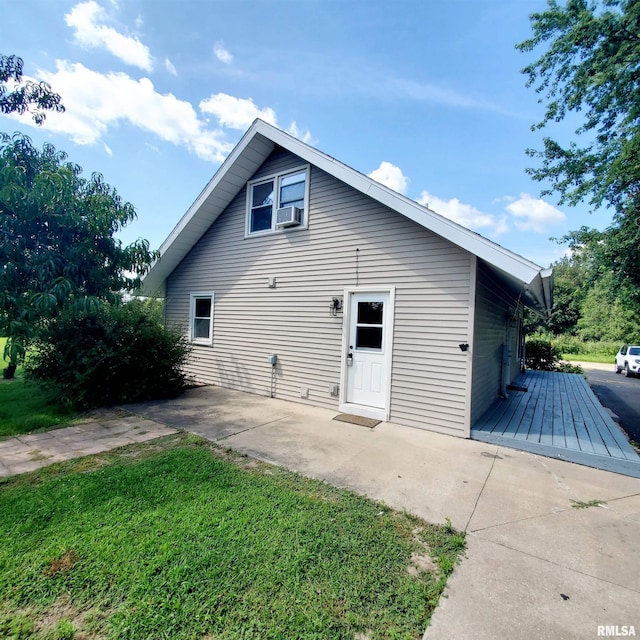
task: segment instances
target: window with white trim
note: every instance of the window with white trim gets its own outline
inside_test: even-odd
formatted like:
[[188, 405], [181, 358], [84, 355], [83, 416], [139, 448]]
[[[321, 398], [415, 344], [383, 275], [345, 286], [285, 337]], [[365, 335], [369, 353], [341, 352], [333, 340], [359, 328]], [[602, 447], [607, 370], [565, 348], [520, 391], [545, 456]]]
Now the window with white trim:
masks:
[[299, 215], [299, 224], [287, 228], [306, 228], [307, 222], [309, 175], [309, 166], [274, 175], [247, 183], [247, 204], [246, 235], [252, 235], [270, 233], [280, 230], [276, 223], [276, 213], [278, 209], [289, 207], [296, 207], [300, 210]]
[[198, 344], [212, 344], [213, 336], [213, 324], [214, 296], [214, 292], [199, 292], [190, 294], [190, 329], [189, 336], [191, 341]]

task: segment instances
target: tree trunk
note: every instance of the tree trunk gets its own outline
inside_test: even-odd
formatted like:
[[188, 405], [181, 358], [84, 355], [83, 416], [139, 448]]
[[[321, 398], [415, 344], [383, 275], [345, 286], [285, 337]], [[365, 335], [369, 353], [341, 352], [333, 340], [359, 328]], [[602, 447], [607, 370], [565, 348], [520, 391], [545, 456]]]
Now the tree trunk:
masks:
[[15, 373], [17, 366], [16, 364], [10, 364], [5, 368], [3, 370], [3, 378], [6, 379], [13, 379], [15, 375]]

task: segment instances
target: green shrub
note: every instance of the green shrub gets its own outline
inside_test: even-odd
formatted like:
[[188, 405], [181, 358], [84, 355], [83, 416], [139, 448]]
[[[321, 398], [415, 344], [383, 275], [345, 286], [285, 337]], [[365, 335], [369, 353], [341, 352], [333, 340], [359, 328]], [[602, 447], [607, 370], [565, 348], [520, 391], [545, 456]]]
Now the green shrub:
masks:
[[560, 360], [562, 354], [561, 350], [553, 345], [551, 341], [543, 338], [533, 338], [526, 341], [526, 356], [525, 365], [529, 369], [553, 371]]
[[553, 370], [557, 372], [568, 373], [576, 373], [583, 374], [584, 372], [583, 368], [579, 365], [576, 365], [566, 361], [563, 361], [556, 363], [555, 367]]
[[557, 336], [553, 339], [553, 343], [562, 353], [574, 355], [578, 356], [583, 355], [599, 355], [611, 357], [613, 359], [621, 345], [621, 342], [603, 341], [596, 342], [592, 341], [586, 341], [576, 336], [562, 334]]
[[582, 373], [582, 368], [578, 366], [565, 362], [561, 362], [562, 350], [548, 338], [536, 336], [536, 337], [528, 338], [526, 344], [526, 357], [525, 362], [526, 368], [531, 369], [549, 371], [554, 371], [568, 373]]
[[82, 409], [177, 395], [188, 384], [183, 369], [190, 350], [189, 341], [177, 330], [165, 328], [159, 321], [156, 314], [149, 314], [144, 302], [135, 300], [119, 306], [104, 305], [92, 312], [67, 311], [49, 323], [38, 336], [32, 353], [26, 364], [27, 377], [55, 390], [61, 402]]

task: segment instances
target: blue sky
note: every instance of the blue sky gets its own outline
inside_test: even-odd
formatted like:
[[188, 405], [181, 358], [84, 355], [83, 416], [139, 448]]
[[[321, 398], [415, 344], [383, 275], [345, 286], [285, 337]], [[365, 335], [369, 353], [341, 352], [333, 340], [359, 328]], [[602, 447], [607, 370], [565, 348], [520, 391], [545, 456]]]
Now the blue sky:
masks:
[[[65, 114], [49, 114], [43, 127], [36, 127], [30, 118], [0, 116], [0, 131], [27, 133], [38, 146], [50, 141], [89, 173], [99, 171], [138, 212], [138, 219], [120, 234], [125, 243], [144, 236], [157, 249], [256, 116], [263, 118], [347, 164], [545, 267], [562, 256], [566, 248], [549, 240], [585, 225], [603, 228], [611, 219], [606, 211], [589, 213], [589, 206], [559, 207], [553, 197], [539, 198], [541, 186], [526, 175], [526, 147], [540, 147], [541, 133], [529, 129], [543, 114], [534, 91], [526, 88], [521, 70], [532, 58], [513, 48], [530, 34], [529, 13], [545, 9], [546, 0], [87, 0], [0, 0], [0, 53], [22, 56], [26, 76], [48, 81], [64, 100]], [[563, 124], [557, 133], [566, 139], [571, 130]]]

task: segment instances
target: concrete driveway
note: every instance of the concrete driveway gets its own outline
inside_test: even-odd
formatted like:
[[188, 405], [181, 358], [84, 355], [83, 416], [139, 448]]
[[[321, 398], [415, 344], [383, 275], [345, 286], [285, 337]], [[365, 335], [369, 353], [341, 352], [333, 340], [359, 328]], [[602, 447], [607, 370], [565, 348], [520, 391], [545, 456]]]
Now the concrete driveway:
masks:
[[335, 412], [213, 387], [201, 387], [175, 400], [126, 406], [128, 410], [169, 427], [185, 429], [246, 454], [358, 492], [436, 523], [450, 518], [455, 527], [467, 532], [468, 553], [451, 578], [425, 637], [429, 640], [532, 640], [587, 639], [601, 637], [616, 626], [619, 632], [632, 626], [640, 636], [640, 480], [479, 442], [459, 439], [384, 422], [373, 429], [334, 421]]

